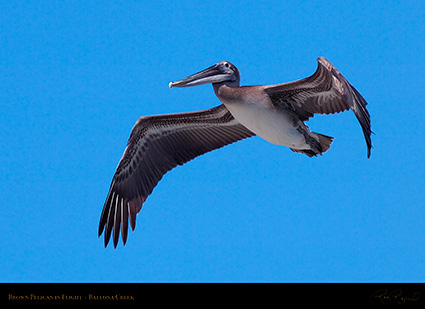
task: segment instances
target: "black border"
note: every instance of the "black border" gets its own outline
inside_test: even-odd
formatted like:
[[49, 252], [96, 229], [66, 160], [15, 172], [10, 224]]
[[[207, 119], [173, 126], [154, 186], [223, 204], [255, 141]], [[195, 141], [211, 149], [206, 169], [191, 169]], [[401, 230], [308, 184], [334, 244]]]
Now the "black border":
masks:
[[194, 305], [198, 307], [208, 305], [224, 307], [243, 304], [279, 307], [291, 307], [305, 305], [326, 305], [351, 306], [355, 305], [385, 307], [393, 305], [410, 306], [414, 305], [425, 307], [425, 284], [421, 283], [0, 283], [1, 301], [9, 306], [18, 305], [96, 305], [100, 304], [137, 305]]

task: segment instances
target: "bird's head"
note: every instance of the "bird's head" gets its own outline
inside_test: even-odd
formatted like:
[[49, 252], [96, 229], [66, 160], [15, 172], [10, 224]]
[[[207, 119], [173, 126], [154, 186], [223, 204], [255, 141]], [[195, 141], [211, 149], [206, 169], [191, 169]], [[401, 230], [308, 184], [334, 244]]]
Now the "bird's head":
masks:
[[234, 65], [227, 61], [222, 61], [200, 72], [196, 73], [178, 81], [169, 83], [169, 88], [176, 87], [188, 87], [206, 84], [210, 83], [214, 85], [215, 84], [224, 84], [230, 87], [238, 87], [240, 82], [240, 74], [238, 69]]

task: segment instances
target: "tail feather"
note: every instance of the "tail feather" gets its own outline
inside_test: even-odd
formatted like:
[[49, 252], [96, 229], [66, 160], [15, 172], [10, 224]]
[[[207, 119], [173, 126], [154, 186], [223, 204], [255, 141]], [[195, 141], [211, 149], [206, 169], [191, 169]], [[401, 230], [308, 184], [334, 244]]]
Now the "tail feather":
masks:
[[330, 147], [333, 141], [333, 137], [328, 136], [321, 134], [315, 133], [317, 137], [318, 135], [320, 145], [322, 149], [322, 153], [327, 151]]
[[328, 136], [321, 134], [312, 132], [310, 133], [314, 136], [308, 141], [311, 148], [312, 149], [297, 149], [289, 148], [293, 151], [298, 153], [302, 153], [310, 157], [316, 156], [320, 154], [320, 155], [328, 150], [333, 141], [333, 137]]

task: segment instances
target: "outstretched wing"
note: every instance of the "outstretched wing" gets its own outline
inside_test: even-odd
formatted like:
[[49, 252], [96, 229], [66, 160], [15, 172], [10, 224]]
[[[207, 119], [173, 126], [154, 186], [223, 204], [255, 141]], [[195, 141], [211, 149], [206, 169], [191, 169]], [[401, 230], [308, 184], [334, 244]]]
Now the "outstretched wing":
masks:
[[99, 237], [104, 230], [105, 248], [109, 241], [112, 231], [115, 248], [119, 238], [120, 228], [123, 244], [126, 243], [129, 220], [131, 228], [135, 230], [136, 216], [148, 196], [165, 173], [176, 166], [181, 165], [198, 156], [242, 139], [256, 135], [236, 121], [223, 104], [214, 108], [195, 112], [152, 116], [140, 117], [131, 131], [127, 146], [114, 175], [101, 216], [99, 224]]
[[309, 77], [297, 81], [275, 85], [267, 86], [264, 89], [274, 104], [287, 108], [291, 108], [299, 117], [303, 121], [307, 120], [315, 114], [329, 114], [341, 112], [351, 109], [356, 116], [362, 128], [367, 146], [367, 156], [370, 157], [370, 149], [372, 149], [370, 116], [366, 107], [367, 103], [360, 94], [348, 81], [327, 59], [321, 57], [317, 59], [318, 65], [316, 72]]

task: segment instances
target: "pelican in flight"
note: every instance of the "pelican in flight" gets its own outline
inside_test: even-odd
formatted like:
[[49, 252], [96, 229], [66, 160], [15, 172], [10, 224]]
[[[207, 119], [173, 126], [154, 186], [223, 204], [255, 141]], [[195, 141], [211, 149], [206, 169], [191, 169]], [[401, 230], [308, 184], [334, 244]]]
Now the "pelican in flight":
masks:
[[320, 56], [316, 72], [309, 77], [296, 81], [274, 85], [240, 86], [240, 74], [238, 69], [228, 61], [222, 61], [200, 72], [175, 82], [170, 82], [169, 87], [188, 87], [211, 83], [215, 93], [222, 104], [216, 107], [200, 111], [140, 117], [136, 122], [131, 132], [126, 148], [113, 177], [100, 219], [98, 232], [99, 238], [104, 231], [104, 244], [106, 248], [112, 233], [114, 247], [118, 245], [120, 231], [123, 245], [127, 242], [128, 222], [134, 232], [136, 221], [136, 217], [145, 201], [166, 172], [203, 154], [243, 139], [257, 135], [273, 144], [287, 146], [293, 151], [311, 157], [320, 155], [329, 149], [334, 138], [310, 131], [305, 122], [316, 114], [333, 114], [351, 109], [360, 123], [366, 142], [368, 159], [372, 148], [370, 116], [366, 108], [367, 102], [348, 81], [327, 59]]

